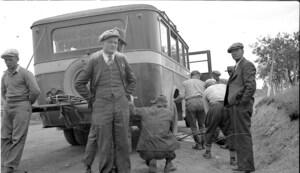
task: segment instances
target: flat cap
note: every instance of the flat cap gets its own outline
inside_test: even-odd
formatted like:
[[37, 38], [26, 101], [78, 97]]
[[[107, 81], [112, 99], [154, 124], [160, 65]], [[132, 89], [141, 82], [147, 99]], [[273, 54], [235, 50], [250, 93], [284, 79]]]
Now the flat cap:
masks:
[[218, 70], [214, 70], [213, 72], [212, 70], [212, 74], [214, 74], [220, 76], [221, 74]]
[[156, 100], [151, 101], [151, 103], [160, 105], [167, 106], [168, 101], [167, 100], [166, 96], [161, 94], [162, 95], [158, 95], [155, 99]]
[[227, 70], [225, 70], [225, 72], [232, 71], [234, 70], [234, 66], [227, 66]]
[[8, 57], [19, 57], [19, 53], [17, 49], [11, 48], [12, 49], [8, 49], [3, 52], [1, 56], [1, 58]]
[[214, 79], [207, 79], [205, 82], [205, 86], [206, 88], [212, 85], [216, 84], [216, 80]]
[[117, 27], [114, 27], [116, 28], [112, 28], [118, 31], [120, 37], [119, 38], [120, 41], [123, 42], [124, 46], [125, 45], [126, 47], [127, 43], [125, 40], [125, 34], [126, 36], [125, 30]]
[[119, 38], [120, 37], [119, 32], [115, 29], [110, 29], [112, 30], [107, 30], [102, 33], [99, 37], [98, 41], [101, 42], [105, 40], [110, 37], [118, 37]]
[[197, 75], [201, 75], [201, 73], [197, 70], [195, 70], [191, 72], [190, 75], [191, 76]]
[[239, 43], [234, 43], [228, 48], [227, 52], [230, 53], [231, 53], [232, 50], [241, 48], [242, 50], [244, 48], [243, 44], [238, 42]]

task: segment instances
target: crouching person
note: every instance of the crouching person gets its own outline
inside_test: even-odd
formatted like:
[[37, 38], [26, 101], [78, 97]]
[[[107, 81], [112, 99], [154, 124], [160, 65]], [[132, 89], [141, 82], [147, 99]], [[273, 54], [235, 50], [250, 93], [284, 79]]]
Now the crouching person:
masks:
[[172, 160], [176, 158], [175, 150], [180, 148], [180, 145], [175, 136], [172, 129], [174, 121], [174, 116], [172, 112], [167, 107], [167, 101], [166, 96], [162, 95], [158, 95], [154, 101], [150, 101], [154, 104], [151, 107], [135, 108], [132, 102], [130, 106], [131, 111], [133, 115], [132, 119], [141, 121], [141, 132], [137, 146], [137, 151], [142, 159], [144, 159], [149, 167], [149, 172], [152, 173], [156, 172], [157, 169], [156, 164], [156, 160], [166, 159], [165, 167], [164, 168], [164, 172], [168, 172], [176, 170], [176, 167], [172, 164]]

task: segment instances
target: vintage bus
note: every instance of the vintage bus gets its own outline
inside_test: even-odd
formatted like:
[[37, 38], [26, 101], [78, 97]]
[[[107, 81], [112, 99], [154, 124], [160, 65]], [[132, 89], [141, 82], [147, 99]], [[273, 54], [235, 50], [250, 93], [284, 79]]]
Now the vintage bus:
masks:
[[[183, 81], [189, 78], [190, 70], [191, 66], [203, 73], [202, 80], [211, 77], [210, 51], [202, 51], [191, 53], [188, 52], [189, 48], [187, 44], [179, 34], [175, 25], [168, 17], [165, 13], [150, 5], [124, 5], [106, 8], [94, 9], [56, 16], [36, 21], [31, 25], [33, 40], [33, 46], [35, 51], [34, 62], [35, 75], [42, 92], [38, 100], [37, 111], [41, 112], [40, 114], [44, 127], [57, 127], [63, 130], [66, 140], [72, 145], [82, 145], [86, 144], [90, 126], [91, 114], [87, 108], [87, 104], [79, 105], [64, 105], [58, 100], [54, 102], [48, 99], [53, 97], [72, 98], [81, 98], [74, 87], [74, 82], [91, 54], [102, 49], [98, 42], [98, 36], [106, 30], [116, 27], [124, 29], [127, 43], [123, 52], [127, 57], [128, 62], [130, 63], [137, 78], [137, 87], [133, 94], [134, 98], [134, 104], [138, 107], [150, 106], [152, 101], [159, 94], [163, 94], [167, 96], [170, 108], [180, 121], [184, 112], [184, 102], [176, 105], [173, 101], [178, 95]], [[177, 122], [173, 128], [177, 129]], [[133, 121], [131, 125], [136, 125]]]

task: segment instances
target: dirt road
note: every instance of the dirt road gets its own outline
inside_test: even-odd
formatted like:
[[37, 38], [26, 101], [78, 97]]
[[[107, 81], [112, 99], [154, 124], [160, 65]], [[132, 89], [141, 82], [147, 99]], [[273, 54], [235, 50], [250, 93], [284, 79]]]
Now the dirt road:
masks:
[[[71, 146], [66, 142], [62, 131], [59, 131], [54, 128], [47, 128], [49, 129], [42, 128], [42, 125], [30, 125], [29, 132], [21, 163], [19, 168], [27, 171], [30, 173], [82, 173], [82, 160], [85, 148], [84, 146]], [[213, 157], [210, 161], [202, 157], [204, 150], [198, 151], [191, 149], [193, 144], [191, 138], [189, 138], [181, 142], [181, 149], [176, 151], [177, 157], [173, 163], [177, 166], [177, 170], [173, 173], [227, 173], [231, 172], [232, 166], [229, 165], [229, 155], [228, 150], [220, 149], [218, 145], [213, 145], [212, 152]], [[138, 152], [134, 151], [131, 153], [132, 173], [148, 173], [148, 168], [143, 160], [139, 158]], [[163, 168], [165, 162], [162, 160], [158, 162], [158, 172], [163, 172]], [[187, 132], [190, 130], [183, 126], [183, 122], [180, 122], [179, 132]], [[98, 158], [96, 157], [93, 167], [94, 172], [97, 172]]]

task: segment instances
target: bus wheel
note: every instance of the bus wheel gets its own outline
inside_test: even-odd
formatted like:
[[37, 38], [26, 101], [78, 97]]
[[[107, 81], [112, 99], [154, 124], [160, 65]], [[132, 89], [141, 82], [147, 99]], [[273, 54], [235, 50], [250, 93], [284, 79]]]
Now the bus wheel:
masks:
[[175, 102], [172, 106], [172, 111], [174, 116], [173, 123], [173, 134], [176, 135], [177, 135], [178, 131], [178, 114], [176, 105]]
[[74, 146], [78, 145], [78, 144], [75, 138], [74, 134], [74, 130], [72, 129], [65, 129], [63, 130], [66, 141], [70, 144]]
[[76, 141], [79, 145], [86, 145], [88, 140], [88, 135], [89, 133], [85, 131], [78, 129], [74, 129], [74, 134]]

